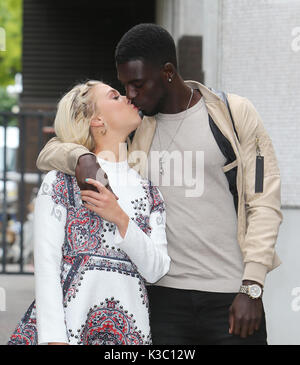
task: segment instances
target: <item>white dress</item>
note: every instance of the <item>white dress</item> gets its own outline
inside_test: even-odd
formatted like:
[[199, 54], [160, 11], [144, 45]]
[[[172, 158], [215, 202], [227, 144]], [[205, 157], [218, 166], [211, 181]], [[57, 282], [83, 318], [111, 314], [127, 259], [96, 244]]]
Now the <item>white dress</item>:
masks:
[[114, 192], [119, 198], [118, 203], [130, 218], [128, 228], [123, 239], [120, 234], [116, 225], [103, 219], [83, 206], [75, 177], [56, 171], [51, 171], [45, 176], [36, 201], [34, 217], [36, 299], [29, 308], [10, 339], [9, 344], [41, 344], [51, 342], [64, 342], [72, 344], [151, 344], [151, 336], [149, 322], [149, 309], [146, 283], [155, 283], [169, 270], [170, 260], [167, 251], [165, 207], [161, 193], [149, 180], [142, 179], [138, 173], [129, 167], [127, 161], [114, 163], [99, 159], [99, 163], [108, 176], [110, 184]]

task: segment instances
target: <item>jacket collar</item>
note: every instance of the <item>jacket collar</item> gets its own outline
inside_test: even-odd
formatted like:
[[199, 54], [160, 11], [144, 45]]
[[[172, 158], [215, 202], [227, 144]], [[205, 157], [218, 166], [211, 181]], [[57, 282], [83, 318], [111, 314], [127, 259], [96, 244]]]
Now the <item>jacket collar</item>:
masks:
[[199, 82], [191, 80], [188, 80], [184, 82], [189, 86], [195, 89], [199, 89], [204, 99], [204, 102], [206, 103], [221, 102], [219, 101], [224, 102], [223, 100], [214, 90], [207, 87]]
[[[217, 103], [221, 102], [225, 104], [222, 98], [218, 96], [216, 92], [214, 90], [210, 89], [204, 85], [199, 82], [192, 80], [187, 80], [185, 81], [184, 81], [187, 85], [194, 89], [199, 89], [204, 99], [205, 104], [212, 103]], [[156, 120], [155, 116], [151, 117], [145, 116], [144, 118], [147, 123], [151, 124], [153, 129], [155, 129], [156, 124]]]

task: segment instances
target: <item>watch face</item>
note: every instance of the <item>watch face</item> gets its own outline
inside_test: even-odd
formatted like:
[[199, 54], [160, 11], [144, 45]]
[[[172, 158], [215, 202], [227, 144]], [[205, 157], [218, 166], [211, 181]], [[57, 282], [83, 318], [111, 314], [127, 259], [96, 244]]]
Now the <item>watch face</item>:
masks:
[[254, 284], [249, 287], [249, 293], [251, 297], [255, 298], [259, 298], [262, 292], [262, 290], [260, 286]]

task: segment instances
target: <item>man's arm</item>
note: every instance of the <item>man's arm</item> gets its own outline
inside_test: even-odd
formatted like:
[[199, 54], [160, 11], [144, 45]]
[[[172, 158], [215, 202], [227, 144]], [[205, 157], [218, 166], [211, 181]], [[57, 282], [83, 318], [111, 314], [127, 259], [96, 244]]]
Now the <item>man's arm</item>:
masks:
[[95, 188], [85, 182], [85, 178], [92, 178], [99, 181], [111, 191], [112, 191], [108, 181], [107, 176], [98, 163], [95, 155], [85, 147], [81, 145], [73, 143], [62, 143], [56, 136], [47, 143], [40, 153], [37, 160], [37, 165], [38, 169], [44, 172], [52, 170], [58, 170], [70, 175], [75, 175], [78, 184], [81, 190], [89, 189], [94, 190]]
[[87, 148], [81, 145], [73, 143], [63, 143], [56, 137], [54, 137], [46, 144], [40, 153], [37, 160], [37, 166], [40, 171], [47, 172], [53, 170], [58, 170], [70, 175], [75, 175], [75, 170], [80, 156], [87, 154], [93, 155]]
[[[281, 184], [280, 173], [277, 160], [271, 139], [268, 134], [258, 113], [251, 102], [245, 98], [240, 98], [240, 104], [238, 108], [235, 120], [239, 120], [239, 133], [243, 162], [244, 188], [246, 219], [246, 233], [242, 248], [245, 265], [243, 280], [252, 280], [264, 285], [265, 277], [268, 271], [273, 268], [276, 256], [275, 247], [282, 218], [281, 207]], [[263, 157], [264, 163], [261, 180], [262, 184], [262, 189], [256, 192], [256, 181], [260, 179], [259, 174], [257, 174], [257, 156]]]
[[[234, 120], [238, 121], [237, 125], [242, 151], [245, 194], [246, 225], [247, 229], [242, 249], [245, 265], [243, 280], [243, 285], [256, 284], [263, 286], [267, 272], [272, 269], [275, 256], [275, 246], [282, 217], [280, 209], [280, 174], [272, 142], [265, 129], [259, 115], [250, 101], [244, 98], [234, 97], [231, 104]], [[259, 329], [263, 313], [262, 298], [253, 300], [244, 294], [238, 294], [233, 302], [229, 312], [230, 333], [246, 337], [253, 334], [255, 330]], [[256, 192], [255, 184], [257, 179], [256, 172], [257, 156], [261, 155], [264, 159], [264, 167], [262, 175], [263, 188], [261, 192]]]

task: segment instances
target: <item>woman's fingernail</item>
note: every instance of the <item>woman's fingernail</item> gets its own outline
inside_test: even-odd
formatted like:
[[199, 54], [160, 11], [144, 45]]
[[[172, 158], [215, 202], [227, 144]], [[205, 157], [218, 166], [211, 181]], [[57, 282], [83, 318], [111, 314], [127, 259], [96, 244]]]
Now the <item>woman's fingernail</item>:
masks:
[[88, 182], [89, 179], [87, 178], [86, 177], [85, 182]]

